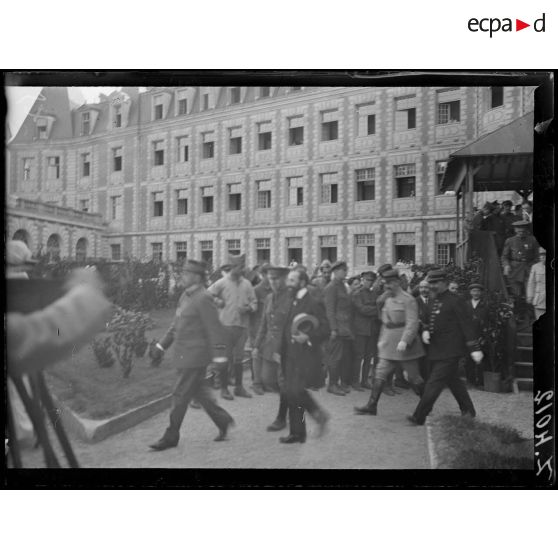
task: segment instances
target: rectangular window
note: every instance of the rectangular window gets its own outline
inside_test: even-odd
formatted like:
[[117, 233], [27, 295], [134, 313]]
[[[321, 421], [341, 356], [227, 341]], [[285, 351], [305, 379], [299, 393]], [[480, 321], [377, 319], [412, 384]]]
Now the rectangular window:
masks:
[[321, 192], [320, 203], [325, 204], [330, 204], [337, 203], [338, 199], [338, 194], [337, 173], [324, 173], [320, 175], [320, 180]]
[[333, 235], [329, 235], [325, 236], [319, 236], [320, 254], [320, 259], [322, 260], [327, 259], [333, 262], [337, 260], [337, 236]]
[[437, 231], [435, 234], [435, 238], [436, 252], [435, 263], [439, 265], [447, 265], [455, 262], [456, 252], [456, 235], [455, 231]]
[[338, 110], [332, 110], [330, 111], [323, 111], [321, 114], [321, 141], [332, 141], [338, 139]]
[[203, 94], [202, 101], [203, 110], [208, 110], [209, 108], [209, 95], [210, 94], [207, 93]]
[[503, 103], [504, 97], [504, 88], [500, 86], [496, 87], [490, 87], [490, 108], [496, 108], [500, 106], [503, 106], [504, 102]]
[[122, 125], [122, 113], [121, 106], [119, 105], [115, 105], [114, 108], [114, 127], [119, 129]]
[[177, 215], [188, 215], [188, 189], [180, 189], [176, 190], [177, 202]]
[[82, 135], [89, 135], [90, 131], [90, 113], [88, 112], [84, 112], [86, 113], [82, 113], [81, 127]]
[[296, 146], [303, 145], [304, 141], [304, 133], [303, 116], [297, 116], [288, 119], [289, 132], [288, 143], [289, 146]]
[[438, 103], [437, 124], [442, 124], [455, 123], [460, 122], [460, 101], [451, 101], [451, 102]]
[[288, 184], [289, 199], [288, 204], [291, 206], [302, 206], [304, 203], [304, 193], [303, 176], [297, 177], [291, 177], [287, 178]]
[[156, 96], [154, 99], [154, 120], [159, 120], [163, 119], [163, 100], [162, 96]]
[[236, 104], [240, 103], [241, 92], [241, 88], [239, 87], [232, 87], [229, 89], [230, 95], [230, 104]]
[[271, 208], [271, 180], [262, 180], [256, 182], [257, 188], [257, 203], [256, 205], [257, 209], [267, 209]]
[[33, 158], [23, 158], [23, 180], [26, 181], [31, 180], [32, 176], [32, 170]]
[[90, 203], [89, 199], [81, 199], [79, 203], [79, 210], [83, 212], [88, 212], [90, 207]]
[[357, 234], [355, 237], [355, 262], [357, 266], [375, 266], [375, 239], [374, 234]]
[[232, 255], [240, 255], [241, 253], [241, 243], [240, 239], [228, 239], [226, 242], [227, 252]]
[[52, 180], [53, 179], [60, 179], [60, 157], [55, 156], [53, 157], [47, 157], [47, 178]]
[[151, 243], [152, 254], [152, 258], [153, 262], [160, 262], [162, 261], [163, 253], [163, 244], [158, 242], [159, 243]]
[[436, 161], [435, 165], [436, 177], [436, 193], [438, 194], [442, 193], [441, 191], [442, 181], [447, 165], [447, 161], [443, 160], [444, 161]]
[[212, 263], [213, 257], [213, 241], [209, 240], [200, 241], [201, 260], [205, 262], [209, 265], [213, 264]]
[[182, 98], [178, 100], [177, 109], [178, 115], [186, 115], [187, 113], [187, 100], [186, 98]]
[[368, 115], [367, 120], [367, 135], [375, 135], [376, 131], [376, 116], [377, 115], [373, 114], [372, 115]]
[[116, 261], [120, 261], [121, 259], [121, 245], [119, 244], [112, 244], [110, 245], [111, 251], [111, 260]]
[[37, 135], [39, 139], [48, 139], [48, 128], [46, 122], [43, 120], [37, 122]]
[[209, 186], [210, 187], [202, 187], [202, 213], [213, 213], [214, 207], [213, 187]]
[[235, 127], [233, 128], [229, 128], [229, 154], [234, 155], [242, 153], [242, 146], [241, 127]]
[[188, 162], [189, 158], [189, 141], [188, 136], [177, 137], [178, 158], [178, 162], [181, 163]]
[[160, 166], [164, 165], [164, 141], [161, 140], [153, 142], [153, 166]]
[[164, 192], [152, 192], [153, 206], [153, 217], [162, 217], [164, 213]]
[[270, 96], [270, 87], [260, 87], [260, 96], [261, 98], [265, 98]]
[[113, 149], [112, 148], [113, 158], [113, 172], [117, 172], [122, 170], [122, 147], [118, 147]]
[[405, 232], [401, 233], [394, 233], [395, 262], [400, 262], [406, 264], [411, 264], [415, 262], [415, 233], [411, 232]]
[[376, 108], [375, 102], [371, 102], [356, 106], [357, 128], [358, 137], [363, 137], [375, 134], [376, 118], [375, 112]]
[[415, 197], [415, 163], [409, 164], [397, 165], [394, 167], [395, 171], [395, 198]]
[[241, 211], [241, 200], [242, 196], [241, 191], [241, 186], [240, 182], [235, 184], [228, 184], [228, 211]]
[[303, 262], [303, 237], [287, 237], [287, 260], [289, 265]]
[[263, 122], [258, 124], [258, 150], [270, 150], [272, 147], [272, 139], [271, 122]]
[[186, 260], [187, 258], [187, 242], [183, 241], [178, 241], [180, 242], [175, 242], [175, 247], [176, 261], [178, 262], [182, 262]]
[[202, 134], [202, 158], [207, 159], [214, 158], [214, 132], [207, 132]]
[[111, 220], [118, 220], [122, 219], [122, 196], [110, 196], [110, 208]]
[[417, 128], [416, 127], [416, 98], [415, 94], [410, 96], [402, 97], [395, 100], [395, 131], [403, 131]]
[[91, 168], [90, 167], [90, 154], [88, 153], [83, 153], [85, 154], [81, 154], [81, 163], [82, 177], [89, 177]]
[[356, 201], [370, 201], [375, 199], [375, 168], [367, 168], [365, 169], [358, 169], [355, 171], [356, 181]]
[[270, 246], [271, 242], [269, 238], [261, 238], [259, 239], [255, 239], [256, 251], [256, 260], [257, 264], [268, 263], [271, 261], [270, 255]]

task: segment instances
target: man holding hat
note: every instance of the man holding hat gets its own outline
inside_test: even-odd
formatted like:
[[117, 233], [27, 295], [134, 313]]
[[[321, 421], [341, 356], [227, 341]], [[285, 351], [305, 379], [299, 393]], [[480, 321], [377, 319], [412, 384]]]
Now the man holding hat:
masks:
[[371, 289], [377, 275], [372, 271], [366, 271], [361, 274], [361, 285], [355, 292], [351, 293], [351, 299], [353, 307], [353, 322], [355, 339], [354, 342], [354, 356], [353, 365], [352, 386], [354, 390], [360, 391], [364, 388], [370, 389], [371, 385], [369, 381], [370, 364], [373, 352], [373, 326], [375, 329], [378, 318], [378, 312], [376, 304], [376, 298]]
[[417, 425], [422, 425], [442, 391], [447, 385], [457, 401], [463, 415], [475, 416], [475, 410], [465, 384], [459, 376], [459, 361], [468, 351], [476, 364], [481, 363], [483, 356], [464, 300], [448, 291], [448, 279], [444, 270], [432, 270], [427, 277], [434, 298], [430, 308], [431, 312], [428, 327], [422, 334], [422, 340], [427, 346], [427, 356], [429, 364], [429, 375], [420, 401], [412, 416], [407, 417], [410, 422]]
[[228, 429], [233, 423], [232, 417], [214, 401], [206, 379], [206, 369], [211, 362], [218, 371], [227, 370], [225, 334], [212, 298], [205, 289], [206, 267], [204, 262], [189, 260], [183, 265], [181, 281], [185, 289], [180, 298], [175, 317], [170, 327], [161, 340], [150, 349], [150, 356], [153, 361], [160, 360], [166, 349], [174, 342], [174, 353], [173, 362], [178, 372], [178, 379], [173, 392], [173, 397], [169, 426], [160, 440], [150, 446], [153, 450], [160, 451], [179, 445], [180, 428], [190, 402], [194, 399], [201, 405], [220, 430], [214, 441], [222, 441], [226, 439]]
[[231, 268], [227, 274], [209, 287], [208, 291], [214, 298], [216, 304], [220, 311], [219, 315], [221, 322], [225, 327], [227, 352], [230, 368], [228, 372], [221, 375], [221, 396], [225, 399], [234, 399], [228, 389], [229, 377], [234, 377], [235, 381], [234, 395], [248, 398], [253, 397], [243, 388], [243, 365], [244, 351], [247, 339], [250, 320], [250, 314], [257, 310], [257, 301], [253, 285], [244, 277], [245, 265], [245, 256], [229, 255], [229, 264]]
[[539, 250], [539, 261], [533, 265], [531, 269], [527, 286], [527, 302], [534, 306], [535, 318], [536, 320], [546, 312], [546, 269], [545, 265], [546, 259], [546, 251], [541, 247]]
[[[470, 298], [466, 301], [466, 305], [472, 320], [475, 336], [480, 342], [488, 321], [489, 315], [488, 306], [482, 298], [484, 288], [482, 284], [478, 283], [472, 283], [469, 287]], [[467, 378], [473, 385], [483, 385], [483, 363], [476, 364], [469, 356], [465, 361], [465, 367]]]
[[327, 391], [335, 395], [344, 395], [350, 391], [350, 387], [352, 371], [352, 353], [354, 336], [352, 330], [352, 320], [353, 314], [350, 296], [344, 282], [348, 271], [347, 264], [341, 260], [331, 266], [333, 278], [326, 287], [324, 293], [325, 307], [330, 330], [330, 338], [326, 349], [329, 372], [329, 383]]
[[[268, 279], [272, 292], [265, 298], [263, 317], [254, 343], [253, 358], [262, 357], [262, 377], [263, 387], [268, 391], [279, 392], [284, 382], [284, 375], [282, 370], [281, 351], [283, 332], [290, 308], [292, 297], [286, 286], [286, 278], [290, 268], [270, 266], [268, 270]], [[280, 410], [277, 418], [268, 430], [274, 431], [280, 430], [286, 426], [287, 404], [285, 398], [281, 394], [280, 399]]]
[[529, 232], [530, 223], [526, 221], [515, 221], [513, 225], [515, 232], [515, 236], [508, 238], [505, 242], [502, 254], [503, 275], [508, 278], [512, 294], [518, 299], [524, 298], [530, 269], [533, 264], [537, 262], [539, 245], [534, 237]]
[[378, 343], [378, 349], [379, 361], [369, 401], [364, 407], [355, 407], [356, 414], [377, 415], [377, 405], [385, 383], [397, 369], [401, 366], [406, 370], [411, 384], [417, 394], [422, 393], [423, 381], [421, 377], [418, 360], [425, 354], [418, 333], [419, 327], [418, 308], [416, 299], [402, 289], [400, 276], [398, 270], [392, 269], [385, 271], [382, 275], [385, 282], [385, 288], [387, 295], [381, 311], [382, 326]]

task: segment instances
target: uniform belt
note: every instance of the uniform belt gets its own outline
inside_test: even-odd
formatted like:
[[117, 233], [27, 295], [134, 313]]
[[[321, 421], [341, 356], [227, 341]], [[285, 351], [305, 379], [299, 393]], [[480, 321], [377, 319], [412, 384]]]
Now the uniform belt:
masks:
[[404, 328], [406, 324], [404, 323], [384, 323], [384, 326], [388, 329], [393, 329]]

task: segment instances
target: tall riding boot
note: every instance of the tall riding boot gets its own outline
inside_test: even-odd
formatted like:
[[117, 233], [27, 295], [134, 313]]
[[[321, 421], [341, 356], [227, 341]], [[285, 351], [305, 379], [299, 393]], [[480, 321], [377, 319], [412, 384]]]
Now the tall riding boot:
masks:
[[372, 388], [370, 397], [368, 402], [365, 406], [361, 407], [354, 407], [355, 413], [360, 414], [377, 415], [377, 405], [381, 395], [384, 385], [384, 381], [380, 379], [375, 379]]
[[235, 379], [235, 384], [234, 395], [241, 397], [250, 398], [253, 396], [245, 390], [243, 386], [243, 363], [241, 362], [239, 363], [234, 363], [233, 368], [234, 375]]
[[372, 379], [374, 376], [374, 371], [371, 365], [369, 356], [368, 359], [364, 359], [362, 364], [361, 377], [361, 387], [367, 389], [371, 389], [372, 387], [370, 376], [371, 371], [372, 373]]
[[280, 394], [279, 408], [277, 416], [275, 420], [272, 424], [267, 427], [267, 431], [278, 431], [284, 429], [286, 426], [288, 407], [288, 402], [287, 398], [282, 391]]

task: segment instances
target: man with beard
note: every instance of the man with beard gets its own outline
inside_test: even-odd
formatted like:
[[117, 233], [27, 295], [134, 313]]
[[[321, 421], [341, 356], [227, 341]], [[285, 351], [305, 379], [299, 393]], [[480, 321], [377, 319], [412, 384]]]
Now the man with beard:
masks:
[[261, 357], [262, 367], [261, 371], [263, 384], [267, 391], [280, 391], [280, 403], [279, 410], [276, 420], [266, 429], [270, 431], [277, 431], [286, 427], [287, 403], [282, 386], [284, 382], [284, 373], [281, 360], [281, 349], [285, 324], [288, 317], [291, 304], [292, 295], [286, 286], [286, 279], [289, 269], [285, 267], [269, 267], [267, 275], [272, 292], [265, 298], [264, 309], [261, 324], [254, 343], [253, 358]]
[[424, 355], [424, 350], [418, 336], [419, 323], [418, 314], [418, 307], [415, 299], [401, 288], [401, 280], [397, 270], [392, 269], [384, 272], [385, 288], [388, 295], [383, 305], [381, 313], [382, 327], [378, 344], [379, 361], [369, 401], [364, 407], [355, 407], [356, 414], [377, 415], [377, 405], [383, 389], [384, 384], [390, 376], [399, 366], [403, 366], [407, 372], [411, 384], [418, 395], [422, 392], [423, 382], [420, 373], [418, 359]]
[[166, 349], [174, 342], [174, 365], [178, 373], [178, 379], [173, 392], [173, 399], [169, 425], [161, 439], [150, 446], [153, 450], [162, 451], [178, 445], [181, 426], [188, 407], [193, 398], [201, 405], [220, 430], [214, 441], [225, 441], [229, 427], [234, 423], [232, 417], [214, 401], [206, 379], [206, 369], [211, 362], [219, 371], [227, 369], [225, 334], [212, 298], [205, 289], [206, 265], [202, 262], [188, 260], [183, 267], [181, 281], [185, 289], [180, 299], [174, 320], [163, 338], [150, 349], [150, 356], [153, 362], [160, 361]]
[[448, 292], [448, 275], [442, 270], [436, 270], [429, 273], [428, 280], [434, 299], [430, 307], [431, 311], [428, 330], [424, 331], [422, 335], [423, 342], [427, 345], [427, 356], [429, 363], [429, 373], [422, 397], [413, 414], [407, 418], [413, 424], [422, 425], [445, 386], [449, 387], [459, 405], [462, 415], [474, 417], [476, 413], [464, 382], [459, 376], [459, 360], [469, 350], [472, 360], [479, 365], [483, 358], [471, 319], [463, 299]]
[[305, 410], [315, 419], [319, 426], [319, 435], [323, 434], [329, 418], [327, 414], [315, 401], [306, 389], [307, 385], [315, 383], [313, 376], [321, 374], [320, 351], [320, 342], [327, 337], [328, 331], [327, 321], [320, 303], [308, 292], [309, 279], [307, 273], [298, 269], [290, 272], [287, 279], [288, 286], [295, 294], [283, 332], [283, 346], [282, 351], [285, 377], [284, 392], [288, 403], [290, 430], [289, 436], [279, 438], [281, 443], [303, 443], [307, 440], [304, 414]]

